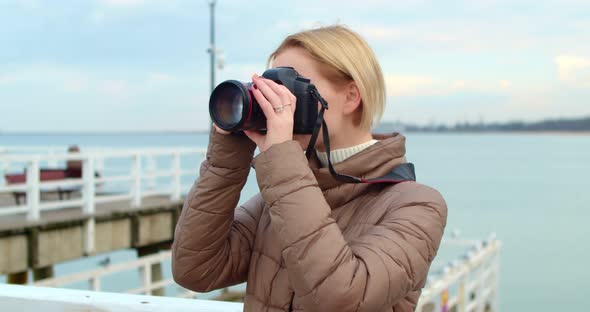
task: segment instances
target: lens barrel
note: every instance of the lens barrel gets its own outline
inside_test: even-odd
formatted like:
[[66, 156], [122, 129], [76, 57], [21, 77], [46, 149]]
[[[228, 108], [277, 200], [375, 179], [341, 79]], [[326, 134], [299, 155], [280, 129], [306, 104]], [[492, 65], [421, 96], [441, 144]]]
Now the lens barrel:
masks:
[[[211, 95], [209, 103], [209, 110], [211, 118], [216, 125], [222, 129], [227, 131], [256, 130], [258, 124], [260, 124], [258, 111], [260, 110], [250, 91], [251, 83], [245, 83], [235, 80], [227, 80], [218, 85], [214, 90]], [[266, 124], [264, 118], [262, 125]]]
[[[221, 83], [213, 90], [209, 102], [209, 110], [212, 121], [221, 129], [232, 132], [238, 132], [244, 130], [251, 130], [266, 133], [266, 118], [261, 108], [252, 94], [252, 82], [246, 83], [235, 80], [228, 80]], [[267, 69], [261, 76], [286, 87], [296, 98], [295, 108], [293, 134], [312, 134], [317, 124], [318, 112], [318, 101], [314, 95], [318, 91], [310, 80], [301, 76], [291, 67], [278, 67]]]

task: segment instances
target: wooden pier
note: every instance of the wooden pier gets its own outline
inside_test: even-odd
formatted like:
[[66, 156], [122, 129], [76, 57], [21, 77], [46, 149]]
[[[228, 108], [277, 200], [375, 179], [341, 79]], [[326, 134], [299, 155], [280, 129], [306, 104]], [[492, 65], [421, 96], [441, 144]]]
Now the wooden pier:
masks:
[[[76, 154], [67, 153], [27, 154], [0, 152], [0, 168], [5, 178], [8, 172], [24, 172], [25, 179], [17, 183], [0, 183], [0, 268], [0, 274], [7, 274], [9, 283], [25, 284], [28, 280], [28, 272], [32, 271], [34, 281], [52, 277], [54, 264], [87, 256], [132, 248], [136, 249], [139, 257], [156, 253], [161, 250], [169, 248], [173, 239], [174, 228], [184, 201], [183, 194], [187, 194], [191, 183], [182, 183], [182, 176], [193, 182], [197, 177], [197, 169], [205, 150], [192, 148], [154, 149], [96, 151]], [[58, 169], [53, 169], [66, 162], [79, 164], [82, 174], [77, 177], [46, 181], [40, 173]], [[65, 188], [73, 190], [68, 198], [58, 198], [59, 191]], [[161, 270], [156, 266], [151, 275], [154, 280], [161, 278]], [[18, 202], [13, 195], [18, 193], [22, 195]], [[108, 193], [104, 190], [118, 189]], [[164, 183], [155, 183], [167, 179]]]
[[[172, 241], [174, 228], [184, 200], [174, 201], [165, 196], [151, 196], [143, 199], [141, 207], [133, 207], [128, 200], [108, 203], [96, 204], [96, 211], [93, 215], [84, 214], [80, 207], [42, 212], [40, 220], [30, 221], [23, 215], [0, 217], [0, 256], [0, 274], [8, 274], [10, 282], [26, 284], [26, 270], [33, 269], [35, 281], [53, 276], [51, 268], [54, 264], [95, 254], [130, 248], [136, 248], [140, 257], [169, 247]], [[0, 199], [0, 212], [4, 203], [11, 199], [3, 195]], [[93, 250], [88, 250], [89, 240]]]

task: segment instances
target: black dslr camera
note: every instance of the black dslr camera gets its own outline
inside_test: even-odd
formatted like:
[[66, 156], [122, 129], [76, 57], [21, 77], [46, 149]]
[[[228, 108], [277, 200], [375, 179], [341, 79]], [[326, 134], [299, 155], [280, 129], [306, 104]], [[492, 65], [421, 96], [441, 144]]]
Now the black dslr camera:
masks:
[[[277, 67], [265, 71], [262, 76], [286, 87], [296, 96], [296, 108], [294, 118], [294, 134], [312, 134], [305, 153], [308, 160], [314, 152], [315, 145], [320, 129], [322, 129], [323, 143], [328, 156], [328, 164], [331, 175], [337, 180], [345, 183], [388, 184], [395, 184], [407, 181], [415, 181], [414, 166], [410, 163], [404, 164], [397, 167], [391, 172], [381, 177], [372, 179], [360, 178], [344, 174], [337, 173], [333, 167], [330, 155], [330, 140], [327, 125], [324, 119], [324, 113], [329, 104], [322, 98], [314, 85], [307, 78], [301, 77], [292, 67]], [[212, 92], [209, 103], [209, 109], [211, 118], [218, 127], [226, 131], [237, 132], [244, 130], [250, 130], [266, 132], [266, 118], [261, 108], [252, 94], [252, 83], [245, 83], [234, 80], [227, 80], [218, 85]]]
[[[252, 93], [252, 82], [245, 83], [235, 80], [228, 80], [221, 83], [213, 90], [209, 102], [209, 110], [211, 118], [218, 127], [224, 130], [234, 132], [245, 130], [266, 132], [266, 118], [261, 108]], [[278, 67], [266, 70], [261, 76], [284, 86], [291, 91], [296, 98], [296, 107], [294, 117], [294, 134], [312, 134], [318, 118], [318, 104], [319, 94], [316, 88], [308, 79], [301, 76], [291, 67]]]

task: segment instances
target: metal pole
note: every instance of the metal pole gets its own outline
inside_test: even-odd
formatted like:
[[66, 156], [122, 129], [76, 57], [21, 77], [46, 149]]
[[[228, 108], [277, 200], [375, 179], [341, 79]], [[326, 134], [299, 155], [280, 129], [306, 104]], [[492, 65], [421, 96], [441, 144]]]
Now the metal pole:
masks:
[[215, 61], [216, 55], [215, 38], [214, 8], [215, 8], [216, 0], [212, 0], [209, 2], [210, 10], [210, 46], [209, 50], [210, 56], [210, 73], [211, 93], [215, 86]]

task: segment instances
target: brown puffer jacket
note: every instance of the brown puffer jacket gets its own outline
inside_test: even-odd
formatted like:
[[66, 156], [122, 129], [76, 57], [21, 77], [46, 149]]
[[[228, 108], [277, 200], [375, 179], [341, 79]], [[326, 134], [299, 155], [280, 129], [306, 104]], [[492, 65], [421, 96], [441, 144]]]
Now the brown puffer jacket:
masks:
[[[242, 205], [236, 208], [249, 172], [255, 146], [247, 137], [219, 135], [212, 130], [207, 157], [200, 168], [200, 177], [189, 193], [175, 232], [172, 266], [174, 278], [178, 284], [195, 291], [204, 292], [240, 283], [247, 282], [244, 311], [413, 311], [425, 281], [429, 267], [436, 254], [446, 222], [447, 208], [442, 196], [432, 188], [413, 182], [405, 182], [393, 185], [344, 184], [334, 180], [326, 168], [320, 168], [317, 159], [307, 160], [299, 144], [293, 141], [275, 145], [257, 156], [253, 162], [261, 192]], [[376, 137], [380, 142], [336, 165], [338, 172], [366, 178], [380, 177], [405, 161], [405, 138], [398, 134], [388, 137]]]

